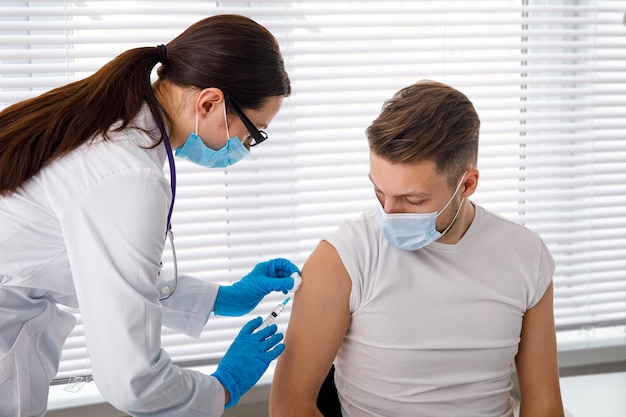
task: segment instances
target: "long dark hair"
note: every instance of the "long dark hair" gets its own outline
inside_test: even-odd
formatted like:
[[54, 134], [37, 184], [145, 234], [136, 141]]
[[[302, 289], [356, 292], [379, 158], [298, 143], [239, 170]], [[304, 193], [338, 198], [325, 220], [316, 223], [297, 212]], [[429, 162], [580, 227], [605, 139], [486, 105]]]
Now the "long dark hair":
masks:
[[164, 61], [157, 72], [160, 80], [166, 80], [183, 87], [218, 88], [244, 108], [259, 109], [266, 99], [273, 96], [288, 96], [292, 91], [277, 41], [269, 31], [249, 18], [237, 15], [217, 15], [198, 21], [166, 45], [166, 54], [160, 53], [158, 47], [137, 48], [122, 53], [88, 78], [54, 89], [39, 96], [16, 103], [0, 112], [0, 196], [11, 194], [50, 162], [65, 155], [96, 135], [102, 135], [106, 141], [111, 124], [120, 121], [115, 131], [123, 130], [146, 102], [158, 119], [161, 134], [155, 140], [155, 146], [163, 140], [164, 131], [160, 105], [155, 97], [150, 80], [151, 70], [160, 61]]

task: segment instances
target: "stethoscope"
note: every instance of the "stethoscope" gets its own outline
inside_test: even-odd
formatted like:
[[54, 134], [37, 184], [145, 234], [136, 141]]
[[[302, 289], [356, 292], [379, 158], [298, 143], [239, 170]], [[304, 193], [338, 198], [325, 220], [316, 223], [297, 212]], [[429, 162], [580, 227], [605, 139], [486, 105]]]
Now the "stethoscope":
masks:
[[[166, 285], [159, 289], [160, 294], [159, 301], [167, 300], [174, 292], [177, 286], [178, 279], [177, 260], [173, 234], [171, 224], [171, 219], [174, 205], [176, 190], [176, 173], [173, 153], [167, 132], [164, 128], [165, 134], [163, 140], [166, 150], [170, 171], [170, 183], [172, 195], [167, 221], [166, 236], [167, 240], [169, 240], [172, 252], [174, 271], [174, 280], [171, 286]], [[158, 122], [160, 120], [155, 117]]]

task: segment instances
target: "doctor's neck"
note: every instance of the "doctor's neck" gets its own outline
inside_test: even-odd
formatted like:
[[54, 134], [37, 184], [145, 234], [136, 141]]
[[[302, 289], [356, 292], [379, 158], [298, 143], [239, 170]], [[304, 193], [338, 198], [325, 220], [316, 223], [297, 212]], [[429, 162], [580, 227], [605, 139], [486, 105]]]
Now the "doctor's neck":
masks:
[[177, 120], [183, 120], [187, 112], [185, 104], [190, 105], [191, 101], [189, 97], [189, 89], [183, 88], [172, 83], [166, 80], [158, 80], [153, 85], [153, 90], [165, 113], [165, 120], [167, 125], [170, 142], [173, 149], [181, 147], [185, 142], [190, 132], [182, 132]]

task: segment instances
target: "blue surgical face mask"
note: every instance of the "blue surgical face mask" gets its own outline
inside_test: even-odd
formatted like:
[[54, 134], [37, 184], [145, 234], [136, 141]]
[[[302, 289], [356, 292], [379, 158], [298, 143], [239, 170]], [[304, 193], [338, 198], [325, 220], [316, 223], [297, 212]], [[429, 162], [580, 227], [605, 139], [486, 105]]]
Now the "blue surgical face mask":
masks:
[[198, 128], [198, 116], [196, 112], [196, 132], [192, 132], [182, 147], [176, 149], [175, 155], [188, 160], [198, 165], [210, 168], [217, 168], [226, 167], [234, 164], [250, 153], [237, 136], [230, 138], [226, 116], [226, 110], [224, 106], [224, 113], [227, 136], [227, 142], [225, 146], [216, 151], [208, 148], [197, 134]]
[[382, 233], [386, 240], [400, 249], [411, 251], [417, 250], [441, 238], [451, 227], [454, 223], [462, 206], [463, 200], [450, 224], [443, 232], [439, 232], [436, 228], [436, 219], [448, 206], [453, 200], [463, 181], [462, 178], [452, 196], [446, 204], [439, 212], [423, 213], [407, 213], [387, 214], [381, 205], [378, 206], [377, 220]]

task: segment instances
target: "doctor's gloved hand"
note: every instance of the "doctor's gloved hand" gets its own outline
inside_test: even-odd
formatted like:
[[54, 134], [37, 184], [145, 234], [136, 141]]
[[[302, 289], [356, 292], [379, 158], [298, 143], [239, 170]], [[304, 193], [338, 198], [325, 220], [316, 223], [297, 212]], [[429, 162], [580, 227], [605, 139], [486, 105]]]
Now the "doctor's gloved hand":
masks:
[[240, 316], [248, 313], [253, 310], [266, 295], [273, 291], [280, 291], [287, 293], [294, 285], [294, 279], [289, 276], [295, 272], [300, 273], [298, 267], [286, 259], [280, 258], [257, 264], [253, 270], [239, 281], [232, 285], [219, 287], [214, 307], [214, 314], [224, 316]]
[[278, 357], [283, 352], [285, 345], [279, 342], [283, 339], [283, 333], [276, 333], [278, 327], [273, 324], [254, 333], [252, 332], [262, 324], [262, 319], [258, 317], [245, 324], [219, 363], [216, 371], [212, 376], [216, 377], [231, 396], [225, 408], [236, 405], [242, 395], [255, 385], [266, 370], [270, 362]]

